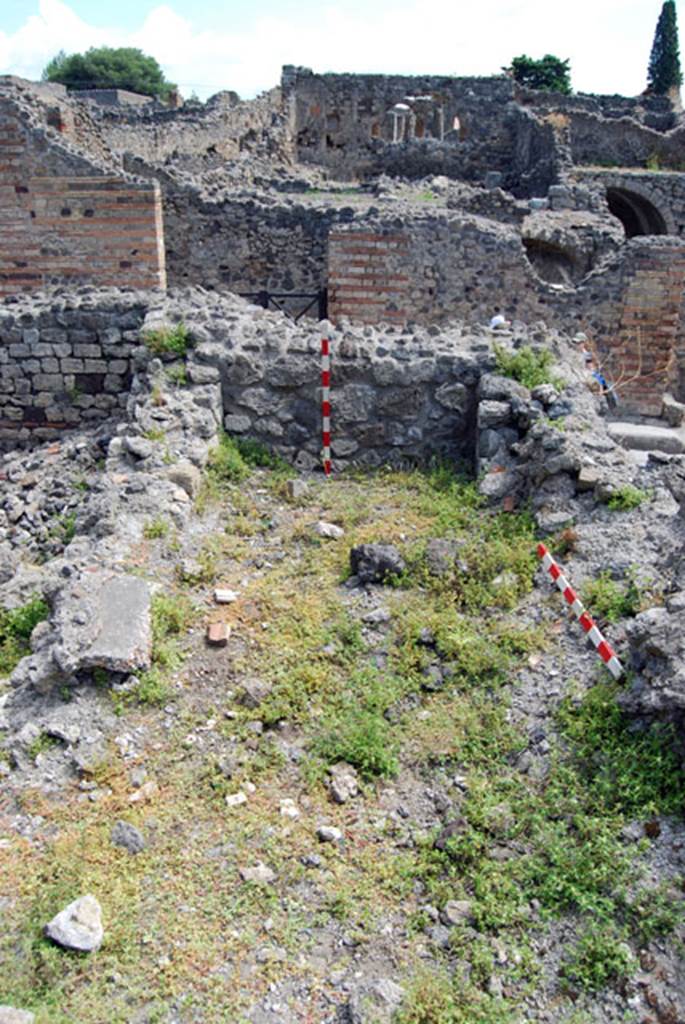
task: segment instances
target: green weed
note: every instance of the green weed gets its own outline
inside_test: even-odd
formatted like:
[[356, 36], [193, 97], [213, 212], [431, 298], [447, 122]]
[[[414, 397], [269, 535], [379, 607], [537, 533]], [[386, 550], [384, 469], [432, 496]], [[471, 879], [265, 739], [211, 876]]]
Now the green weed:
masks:
[[179, 363], [166, 368], [165, 373], [167, 380], [173, 385], [177, 387], [185, 387], [189, 385], [189, 380], [185, 364]]
[[50, 537], [56, 540], [66, 547], [76, 535], [76, 517], [75, 513], [64, 513], [55, 519], [49, 531]]
[[46, 602], [39, 596], [35, 596], [22, 607], [12, 610], [0, 609], [0, 677], [8, 676], [22, 658], [30, 653], [30, 647], [29, 642], [31, 634], [36, 625], [47, 618], [49, 613], [49, 608]]
[[563, 968], [562, 972], [567, 984], [589, 992], [596, 992], [610, 984], [625, 981], [637, 968], [637, 963], [626, 941], [626, 935], [615, 926], [607, 924], [604, 928], [590, 927], [581, 936], [575, 948]]
[[608, 508], [614, 511], [627, 511], [638, 507], [650, 498], [649, 492], [635, 487], [634, 485], [627, 484], [611, 493], [606, 502]]
[[149, 540], [154, 539], [160, 539], [167, 536], [170, 529], [170, 525], [168, 521], [162, 517], [157, 517], [146, 522], [143, 528], [143, 534], [144, 538]]
[[28, 746], [27, 751], [28, 755], [35, 761], [39, 755], [45, 753], [59, 745], [58, 739], [42, 731], [37, 738]]
[[174, 326], [165, 326], [145, 333], [142, 338], [143, 343], [154, 355], [168, 355], [185, 356], [193, 344], [191, 334], [183, 322], [180, 322]]
[[605, 570], [596, 578], [585, 585], [582, 592], [583, 598], [589, 609], [595, 616], [612, 623], [618, 622], [622, 618], [634, 616], [642, 609], [645, 598], [645, 594], [637, 579], [634, 571], [628, 572], [626, 584], [622, 584], [613, 580], [609, 571]]
[[531, 390], [536, 387], [543, 384], [552, 384], [559, 390], [564, 387], [564, 382], [550, 372], [554, 362], [553, 354], [547, 349], [536, 351], [527, 345], [513, 352], [509, 352], [500, 345], [495, 344], [494, 348], [497, 370], [501, 375], [512, 378]]
[[630, 817], [680, 813], [685, 805], [685, 775], [681, 769], [676, 750], [676, 736], [672, 726], [657, 724], [639, 729], [623, 714], [616, 700], [619, 689], [616, 683], [601, 683], [590, 690], [578, 706], [568, 698], [561, 703], [557, 718], [564, 735], [572, 744], [571, 756], [586, 788], [587, 798], [593, 808], [602, 813], [617, 811]]
[[377, 711], [356, 707], [351, 707], [329, 718], [323, 726], [322, 734], [316, 738], [312, 746], [313, 752], [328, 764], [344, 761], [356, 767], [363, 778], [386, 777], [394, 775], [398, 770], [397, 743], [392, 734], [391, 726]]
[[164, 428], [160, 427], [154, 427], [144, 431], [143, 437], [148, 440], [157, 443], [165, 441], [166, 437], [166, 432]]

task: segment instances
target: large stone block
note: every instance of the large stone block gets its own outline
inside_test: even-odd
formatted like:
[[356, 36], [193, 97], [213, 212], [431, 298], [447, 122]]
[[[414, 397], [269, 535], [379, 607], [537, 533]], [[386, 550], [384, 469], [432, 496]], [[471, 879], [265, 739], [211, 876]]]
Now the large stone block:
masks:
[[70, 675], [84, 669], [103, 668], [109, 671], [127, 673], [144, 670], [150, 667], [151, 648], [150, 591], [146, 582], [136, 577], [100, 572], [85, 576], [61, 592], [53, 622], [58, 632], [58, 646], [55, 652], [55, 658], [63, 672]]

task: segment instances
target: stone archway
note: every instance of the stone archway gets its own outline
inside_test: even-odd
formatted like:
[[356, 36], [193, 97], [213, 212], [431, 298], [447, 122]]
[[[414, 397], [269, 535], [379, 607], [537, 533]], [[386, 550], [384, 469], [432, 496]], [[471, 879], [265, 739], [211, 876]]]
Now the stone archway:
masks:
[[622, 187], [611, 186], [606, 189], [606, 197], [610, 212], [622, 222], [627, 238], [648, 235], [662, 235], [670, 233], [664, 217], [654, 204], [642, 194]]

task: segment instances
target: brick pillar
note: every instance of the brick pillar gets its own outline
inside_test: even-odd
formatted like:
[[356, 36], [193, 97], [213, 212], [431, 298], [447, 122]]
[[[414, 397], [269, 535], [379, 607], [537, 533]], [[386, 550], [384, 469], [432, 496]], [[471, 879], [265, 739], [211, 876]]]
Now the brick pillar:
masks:
[[656, 416], [660, 415], [663, 395], [677, 378], [677, 352], [683, 345], [681, 315], [685, 285], [685, 246], [647, 247], [637, 251], [626, 273], [623, 301], [616, 334], [605, 339], [602, 348], [607, 354], [605, 375], [618, 385], [618, 393], [622, 408], [627, 411]]
[[337, 230], [329, 234], [328, 281], [329, 318], [334, 321], [343, 316], [358, 322], [373, 324], [383, 321], [403, 323], [409, 319], [410, 279], [407, 270], [408, 241], [405, 234], [344, 231]]

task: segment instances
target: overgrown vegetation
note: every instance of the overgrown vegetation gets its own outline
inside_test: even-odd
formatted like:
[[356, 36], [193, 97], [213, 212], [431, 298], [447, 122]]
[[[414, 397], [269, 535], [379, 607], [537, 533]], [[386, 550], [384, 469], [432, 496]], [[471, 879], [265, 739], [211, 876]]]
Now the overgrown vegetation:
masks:
[[[568, 942], [559, 979], [570, 995], [559, 999], [559, 1021], [582, 1020], [582, 1000], [631, 976], [635, 951], [657, 935], [664, 942], [683, 917], [680, 880], [667, 878], [660, 887], [640, 873], [640, 853], [650, 840], [626, 841], [626, 825], [683, 813], [685, 786], [671, 730], [637, 729], [620, 711], [617, 685], [606, 681], [585, 692], [571, 681], [549, 730], [545, 755], [516, 703], [529, 666], [557, 655], [548, 622], [510, 614], [533, 585], [535, 533], [529, 514], [497, 514], [483, 506], [474, 487], [440, 464], [425, 472], [382, 472], [311, 485], [303, 508], [272, 501], [281, 470], [266, 450], [225, 439], [213, 459], [216, 493], [230, 505], [226, 530], [205, 535], [194, 578], [181, 577], [169, 566], [165, 591], [153, 599], [154, 664], [131, 692], [114, 694], [115, 705], [146, 721], [149, 775], [157, 782], [153, 814], [142, 812], [138, 824], [154, 819], [155, 842], [135, 859], [114, 849], [108, 839], [112, 818], [132, 814], [129, 763], [112, 756], [92, 777], [112, 792], [98, 801], [34, 806], [56, 835], [27, 859], [20, 879], [0, 854], [0, 896], [12, 892], [0, 955], [15, 957], [18, 968], [0, 986], [0, 1000], [37, 1010], [39, 1024], [129, 1019], [141, 1004], [167, 1017], [179, 991], [192, 992], [209, 1024], [244, 1019], [273, 982], [303, 969], [298, 956], [327, 928], [340, 926], [357, 946], [372, 940], [389, 916], [398, 921], [398, 972], [408, 979], [397, 1024], [512, 1024], [522, 1018], [521, 1002], [540, 982], [537, 942], [551, 917], [573, 922], [578, 939]], [[229, 611], [237, 642], [208, 661], [198, 645], [187, 673], [191, 686], [175, 686], [195, 612], [181, 587], [207, 587], [217, 578], [242, 592]], [[107, 932], [96, 962], [68, 956], [45, 943], [41, 927], [62, 905], [86, 890], [102, 894]], [[367, 597], [344, 588], [351, 545], [381, 540], [398, 545], [408, 566], [395, 586], [373, 590], [378, 621], [366, 621]], [[340, 807], [328, 798], [327, 771], [341, 759], [358, 770], [362, 794]], [[433, 916], [454, 899], [468, 904], [468, 919], [449, 931], [448, 948], [440, 952], [432, 945]], [[307, 867], [315, 822], [327, 821], [343, 830], [345, 843], [317, 846], [320, 865]], [[257, 965], [249, 990], [214, 971], [227, 958]], [[237, 869], [261, 861], [277, 870], [270, 885], [242, 884]], [[285, 949], [286, 959], [265, 963], [254, 959], [264, 920], [270, 919], [268, 945]], [[608, 614], [627, 614], [631, 577], [608, 594]], [[319, 517], [344, 527], [342, 540], [323, 540], [311, 528]], [[300, 818], [283, 818], [278, 804], [287, 794], [298, 803]], [[264, 684], [258, 700], [246, 700], [240, 685], [251, 679]], [[155, 716], [146, 708], [167, 704], [173, 692], [176, 715]], [[427, 810], [427, 792], [444, 801], [440, 814]], [[443, 541], [439, 563], [426, 558], [434, 540]], [[243, 789], [245, 803], [227, 807], [225, 797]], [[114, 989], [106, 979], [116, 973], [124, 981]]]
[[0, 678], [8, 676], [23, 657], [30, 653], [29, 641], [32, 632], [36, 625], [47, 618], [49, 613], [49, 608], [46, 602], [38, 596], [34, 596], [31, 600], [21, 607], [12, 610], [0, 609]]
[[546, 349], [537, 351], [527, 345], [518, 350], [509, 352], [500, 345], [495, 344], [494, 348], [497, 371], [504, 376], [512, 378], [531, 390], [536, 387], [543, 384], [551, 384], [558, 389], [562, 389], [565, 383], [551, 373], [551, 369], [554, 361], [552, 353]]
[[590, 926], [582, 935], [563, 968], [563, 977], [567, 984], [589, 992], [596, 992], [610, 984], [624, 981], [637, 969], [637, 961], [626, 941], [626, 935], [613, 925], [600, 928]]
[[218, 442], [209, 453], [205, 483], [197, 503], [200, 511], [206, 507], [208, 501], [216, 500], [233, 485], [238, 485], [246, 479], [254, 467], [272, 470], [269, 481], [271, 488], [280, 492], [286, 480], [295, 475], [294, 470], [278, 455], [272, 452], [260, 442], [247, 438], [239, 438], [223, 433]]

